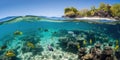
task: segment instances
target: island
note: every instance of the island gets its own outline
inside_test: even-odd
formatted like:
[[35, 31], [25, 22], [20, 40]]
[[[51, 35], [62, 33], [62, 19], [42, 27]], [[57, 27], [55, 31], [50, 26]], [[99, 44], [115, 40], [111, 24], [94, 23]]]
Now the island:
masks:
[[105, 18], [106, 20], [106, 17], [109, 21], [109, 19], [112, 20], [120, 20], [120, 4], [116, 4], [110, 5], [111, 4], [100, 3], [99, 7], [97, 8], [94, 6], [93, 6], [89, 9], [84, 8], [84, 9], [79, 10], [74, 7], [68, 7], [64, 9], [64, 16], [61, 17], [75, 18], [79, 19], [77, 18], [84, 18], [85, 16], [85, 19], [91, 19], [89, 18], [94, 19], [100, 19], [100, 18], [104, 19]]

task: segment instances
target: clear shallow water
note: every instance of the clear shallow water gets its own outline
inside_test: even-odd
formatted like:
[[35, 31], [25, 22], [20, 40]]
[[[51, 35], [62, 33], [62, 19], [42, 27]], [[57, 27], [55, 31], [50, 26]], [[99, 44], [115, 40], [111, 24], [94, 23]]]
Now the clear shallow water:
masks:
[[[105, 20], [101, 21], [97, 21], [97, 23], [92, 21], [82, 22], [84, 21], [75, 21], [71, 19], [69, 20], [71, 21], [66, 21], [65, 19], [59, 18], [54, 18], [52, 21], [52, 18], [46, 18], [39, 21], [34, 20], [36, 19], [32, 19], [32, 21], [28, 21], [24, 19], [20, 21], [16, 22], [16, 20], [14, 20], [2, 23], [0, 26], [0, 45], [1, 49], [0, 50], [0, 54], [2, 57], [0, 57], [0, 59], [8, 59], [10, 60], [10, 57], [12, 60], [14, 59], [19, 60], [17, 59], [24, 60], [38, 60], [36, 59], [49, 60], [51, 59], [56, 60], [66, 59], [77, 60], [78, 58], [78, 54], [76, 53], [80, 51], [77, 51], [82, 47], [86, 47], [87, 49], [87, 51], [91, 48], [88, 47], [93, 47], [94, 45], [95, 44], [99, 42], [102, 46], [101, 45], [101, 50], [104, 50], [103, 44], [107, 45], [105, 46], [109, 46], [109, 44], [112, 44], [111, 48], [115, 49], [114, 48], [118, 45], [120, 45], [119, 43], [120, 37], [120, 24], [116, 24], [112, 23], [108, 24], [106, 24], [112, 21], [107, 21]], [[8, 51], [12, 51], [15, 55], [16, 56], [6, 55]], [[50, 46], [55, 51], [51, 51], [51, 49], [49, 49], [49, 44]], [[15, 34], [16, 31], [19, 31], [18, 34]], [[56, 54], [58, 54], [59, 52], [60, 56], [59, 55], [53, 56]], [[119, 46], [118, 48], [115, 50], [119, 50]], [[71, 56], [74, 57], [76, 58], [71, 58]], [[64, 21], [59, 21], [59, 20], [63, 20]], [[73, 41], [70, 44], [69, 42]], [[73, 43], [77, 43], [76, 44], [73, 44]], [[29, 41], [30, 43], [30, 44], [28, 43]], [[80, 44], [78, 45], [77, 42], [78, 43]], [[3, 58], [4, 55], [5, 58]], [[21, 32], [22, 34], [19, 33]], [[79, 47], [77, 46], [81, 46]], [[101, 23], [98, 23], [99, 22]], [[119, 42], [116, 42], [117, 41]], [[66, 49], [67, 48], [69, 49]], [[61, 56], [63, 57], [60, 57]]]

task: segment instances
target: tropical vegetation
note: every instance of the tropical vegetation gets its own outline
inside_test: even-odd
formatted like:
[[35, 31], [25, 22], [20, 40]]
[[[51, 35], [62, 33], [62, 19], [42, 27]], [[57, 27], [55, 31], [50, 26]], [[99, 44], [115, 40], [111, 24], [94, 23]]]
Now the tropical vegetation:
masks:
[[99, 7], [97, 8], [94, 6], [93, 6], [89, 9], [83, 9], [79, 10], [74, 7], [68, 7], [64, 9], [64, 16], [67, 17], [73, 18], [80, 17], [101, 17], [112, 18], [119, 19], [120, 21], [120, 4], [115, 4], [111, 5], [103, 3], [100, 3]]

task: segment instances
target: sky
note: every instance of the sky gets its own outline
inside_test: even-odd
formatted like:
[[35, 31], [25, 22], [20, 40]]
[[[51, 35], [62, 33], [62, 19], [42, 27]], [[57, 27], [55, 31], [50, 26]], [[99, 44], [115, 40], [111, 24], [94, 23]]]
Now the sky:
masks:
[[101, 2], [103, 2], [111, 5], [116, 3], [120, 3], [120, 0], [0, 0], [0, 18], [6, 17], [9, 16], [19, 16], [32, 15], [43, 16], [54, 17], [52, 16], [57, 17], [59, 17], [63, 15], [64, 15], [64, 8], [69, 7], [74, 7], [78, 9], [88, 8], [88, 10], [91, 6], [95, 6], [98, 7]]

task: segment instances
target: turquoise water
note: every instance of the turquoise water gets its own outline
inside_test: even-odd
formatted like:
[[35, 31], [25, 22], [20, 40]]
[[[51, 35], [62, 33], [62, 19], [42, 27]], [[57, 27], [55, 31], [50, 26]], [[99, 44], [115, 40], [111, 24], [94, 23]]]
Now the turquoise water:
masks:
[[[45, 19], [40, 20], [42, 21], [37, 21], [34, 19], [31, 20], [33, 21], [28, 21], [24, 19], [16, 22], [16, 20], [5, 22], [0, 22], [2, 23], [0, 26], [0, 57], [1, 55], [0, 59], [17, 60], [39, 60], [37, 59], [44, 60], [65, 60], [65, 59], [69, 60], [69, 59], [73, 60], [77, 60], [79, 59], [78, 56], [79, 49], [83, 47], [88, 49], [87, 52], [88, 53], [89, 53], [88, 50], [92, 47], [97, 43], [99, 43], [103, 46], [101, 46], [101, 51], [104, 50], [103, 44], [106, 44], [106, 46], [110, 46], [114, 50], [118, 52], [119, 51], [119, 47], [115, 47], [120, 45], [119, 41], [120, 39], [120, 24], [117, 22], [116, 24], [106, 20], [101, 21], [97, 22], [87, 21], [72, 21], [74, 20], [67, 21], [63, 19], [63, 20], [59, 18], [60, 19], [55, 18], [55, 20], [51, 18], [47, 19], [47, 18]], [[10, 55], [6, 55], [9, 51], [13, 51], [9, 53], [13, 53]], [[50, 46], [54, 50], [52, 51], [50, 50], [48, 46]], [[14, 33], [18, 31], [18, 35]], [[77, 45], [73, 43], [79, 43], [79, 45]], [[72, 44], [68, 43], [71, 42], [71, 40], [73, 44]], [[74, 57], [76, 58], [71, 58], [71, 56]], [[68, 38], [68, 40], [66, 39], [63, 38]], [[110, 24], [106, 24], [109, 23], [110, 22]], [[59, 55], [60, 53], [60, 57]], [[3, 57], [4, 55], [4, 59]], [[55, 55], [56, 54], [58, 55]]]

